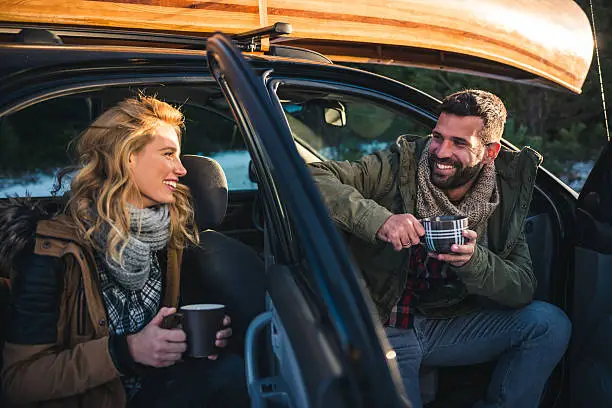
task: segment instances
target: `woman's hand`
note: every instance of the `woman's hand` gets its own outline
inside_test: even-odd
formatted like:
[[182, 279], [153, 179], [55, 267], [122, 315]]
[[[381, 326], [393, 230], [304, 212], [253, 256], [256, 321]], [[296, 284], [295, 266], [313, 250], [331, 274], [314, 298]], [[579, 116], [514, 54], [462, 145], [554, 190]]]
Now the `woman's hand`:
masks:
[[[182, 329], [176, 328], [168, 330], [160, 327], [164, 318], [176, 312], [175, 308], [162, 307], [158, 313], [144, 329], [137, 333], [128, 336], [127, 340], [130, 353], [135, 361], [142, 364], [155, 367], [164, 367], [172, 365], [182, 358], [182, 353], [187, 349], [185, 332]], [[216, 341], [218, 346], [219, 340]]]
[[[218, 347], [223, 348], [227, 346], [229, 337], [231, 337], [232, 333], [232, 329], [229, 327], [231, 323], [231, 318], [226, 314], [223, 321], [223, 325], [225, 328], [221, 330], [216, 333], [216, 340], [215, 345]], [[209, 359], [214, 360], [218, 359], [218, 355], [214, 355], [208, 356]]]

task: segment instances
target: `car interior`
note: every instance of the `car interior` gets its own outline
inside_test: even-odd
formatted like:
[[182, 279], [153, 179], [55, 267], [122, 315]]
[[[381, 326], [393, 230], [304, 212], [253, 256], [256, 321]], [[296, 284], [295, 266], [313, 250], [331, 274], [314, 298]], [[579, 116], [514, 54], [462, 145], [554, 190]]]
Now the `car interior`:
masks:
[[[235, 352], [245, 355], [250, 392], [262, 407], [305, 407], [318, 405], [308, 396], [317, 395], [328, 406], [333, 406], [339, 364], [316, 356], [329, 354], [330, 344], [322, 333], [326, 329], [318, 323], [325, 317], [300, 313], [323, 305], [322, 299], [308, 296], [308, 263], [286, 265], [268, 262], [270, 257], [282, 258], [282, 237], [276, 237], [270, 226], [270, 215], [258, 189], [257, 176], [241, 133], [218, 86], [212, 81], [203, 84], [184, 86], [110, 87], [46, 99], [0, 118], [0, 200], [27, 195], [41, 198], [51, 207], [60, 207], [68, 185], [67, 181], [51, 196], [56, 170], [73, 163], [73, 141], [95, 117], [109, 107], [141, 90], [181, 107], [186, 119], [183, 141], [183, 162], [189, 173], [183, 180], [193, 193], [201, 245], [186, 251], [183, 261], [182, 303], [192, 303], [198, 300], [227, 304], [233, 319], [234, 337], [231, 347]], [[353, 160], [388, 145], [399, 135], [408, 133], [426, 136], [431, 129], [431, 121], [419, 119], [417, 114], [409, 115], [387, 104], [348, 93], [280, 86], [277, 94], [300, 155], [308, 162], [326, 159]], [[536, 298], [559, 304], [563, 302], [566, 282], [559, 282], [554, 273], [563, 231], [560, 217], [551, 199], [542, 188], [536, 187], [524, 227], [538, 283]], [[445, 406], [455, 398], [476, 398], [485, 391], [491, 364], [474, 367], [445, 368], [425, 367], [422, 373], [422, 393], [429, 406]], [[10, 282], [3, 278], [0, 282], [0, 306], [4, 312], [8, 303]], [[325, 387], [303, 380], [314, 376], [303, 375], [303, 370], [317, 371], [316, 377]], [[292, 236], [289, 250], [300, 254], [300, 236]]]

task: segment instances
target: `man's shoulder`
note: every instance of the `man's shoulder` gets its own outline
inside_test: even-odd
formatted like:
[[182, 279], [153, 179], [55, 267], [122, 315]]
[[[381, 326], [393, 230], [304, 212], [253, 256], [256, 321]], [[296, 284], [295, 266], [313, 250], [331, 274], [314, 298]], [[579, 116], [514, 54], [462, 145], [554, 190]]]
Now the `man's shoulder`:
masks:
[[395, 153], [405, 157], [420, 157], [427, 144], [429, 140], [429, 136], [423, 136], [411, 134], [404, 134], [399, 136], [395, 141], [388, 149], [393, 153]]
[[524, 146], [518, 153], [519, 157], [523, 160], [528, 162], [536, 166], [536, 167], [541, 165], [543, 161], [543, 156], [538, 152], [534, 149], [529, 146]]
[[535, 150], [528, 146], [526, 146], [517, 151], [502, 148], [495, 162], [496, 170], [500, 175], [507, 177], [516, 177], [525, 172], [535, 173], [543, 161], [543, 157]]

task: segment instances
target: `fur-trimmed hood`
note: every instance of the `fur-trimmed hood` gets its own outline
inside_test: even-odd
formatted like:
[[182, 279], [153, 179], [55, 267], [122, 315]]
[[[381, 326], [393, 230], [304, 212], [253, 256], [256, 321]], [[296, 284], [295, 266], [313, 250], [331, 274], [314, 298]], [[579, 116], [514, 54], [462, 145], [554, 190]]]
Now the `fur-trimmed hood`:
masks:
[[0, 277], [8, 277], [12, 274], [13, 264], [18, 254], [27, 247], [33, 243], [34, 235], [38, 220], [47, 219], [54, 215], [49, 211], [45, 207], [41, 201], [30, 197], [11, 197], [0, 201]]

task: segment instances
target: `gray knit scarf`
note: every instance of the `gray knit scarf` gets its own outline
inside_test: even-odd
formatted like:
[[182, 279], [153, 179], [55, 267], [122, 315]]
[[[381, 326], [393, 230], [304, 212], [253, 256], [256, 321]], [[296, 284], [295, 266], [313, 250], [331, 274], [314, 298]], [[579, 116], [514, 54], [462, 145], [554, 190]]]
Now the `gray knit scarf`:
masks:
[[478, 234], [478, 241], [485, 246], [487, 242], [486, 231], [487, 222], [499, 203], [499, 196], [497, 188], [495, 165], [491, 163], [484, 165], [477, 180], [458, 205], [453, 204], [443, 192], [431, 182], [431, 171], [429, 165], [429, 140], [422, 154], [418, 165], [417, 176], [417, 195], [416, 212], [418, 218], [434, 217], [440, 215], [446, 215], [467, 216], [469, 228]]
[[[104, 257], [108, 272], [122, 286], [127, 289], [138, 290], [142, 289], [149, 277], [151, 268], [152, 252], [160, 250], [166, 247], [170, 236], [170, 214], [167, 204], [162, 206], [140, 209], [129, 205], [130, 231], [128, 241], [123, 253], [122, 265], [107, 256]], [[106, 254], [107, 233], [100, 235], [95, 239]]]

